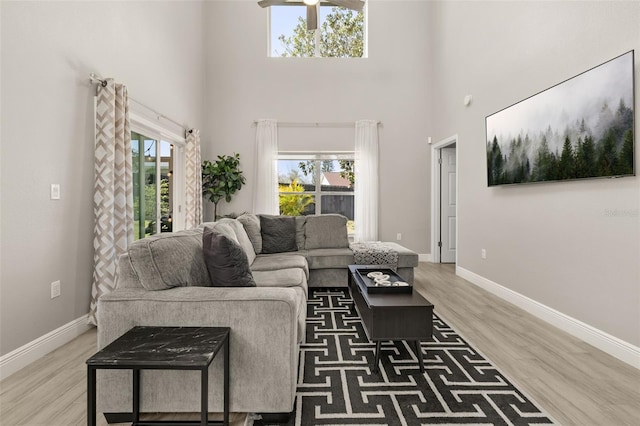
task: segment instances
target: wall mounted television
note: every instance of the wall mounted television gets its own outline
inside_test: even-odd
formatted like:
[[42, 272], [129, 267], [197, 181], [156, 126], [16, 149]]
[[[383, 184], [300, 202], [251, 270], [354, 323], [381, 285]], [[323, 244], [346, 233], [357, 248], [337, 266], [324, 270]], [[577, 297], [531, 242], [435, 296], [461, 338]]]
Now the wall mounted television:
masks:
[[486, 117], [486, 143], [488, 186], [594, 178], [635, 176], [634, 151], [634, 51], [632, 50], [617, 57]]

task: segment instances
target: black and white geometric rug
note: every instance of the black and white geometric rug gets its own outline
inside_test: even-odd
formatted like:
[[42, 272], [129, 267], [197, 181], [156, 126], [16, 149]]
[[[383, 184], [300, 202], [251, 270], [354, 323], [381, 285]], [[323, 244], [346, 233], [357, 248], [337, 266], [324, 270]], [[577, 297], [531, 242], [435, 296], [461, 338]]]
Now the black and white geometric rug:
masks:
[[355, 312], [348, 290], [315, 290], [309, 294], [306, 344], [302, 346], [295, 415], [291, 417], [290, 425], [420, 425], [428, 424], [467, 425], [489, 424], [506, 425], [554, 424], [553, 419], [519, 390], [487, 359], [473, 348], [454, 330], [434, 314], [433, 342], [422, 342], [425, 372], [421, 374], [414, 352], [404, 341], [382, 343], [379, 373], [372, 373], [371, 366], [375, 345], [367, 339], [360, 319]]

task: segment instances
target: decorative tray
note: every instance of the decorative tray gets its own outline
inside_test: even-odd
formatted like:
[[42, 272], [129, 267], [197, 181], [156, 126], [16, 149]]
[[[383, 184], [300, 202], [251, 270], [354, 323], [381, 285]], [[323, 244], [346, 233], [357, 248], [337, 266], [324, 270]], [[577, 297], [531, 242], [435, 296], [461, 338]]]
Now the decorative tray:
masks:
[[373, 294], [411, 294], [413, 286], [392, 270], [385, 268], [378, 269], [364, 268], [355, 268], [358, 274], [362, 280], [368, 293]]

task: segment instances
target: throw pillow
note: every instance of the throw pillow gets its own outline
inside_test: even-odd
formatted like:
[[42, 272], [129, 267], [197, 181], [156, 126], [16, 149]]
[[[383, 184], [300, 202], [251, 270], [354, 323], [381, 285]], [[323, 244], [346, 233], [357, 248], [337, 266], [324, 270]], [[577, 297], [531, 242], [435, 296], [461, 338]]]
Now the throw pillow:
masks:
[[284, 252], [297, 251], [296, 238], [296, 226], [295, 217], [289, 216], [278, 216], [260, 215], [260, 225], [262, 240], [262, 253], [279, 253]]
[[306, 220], [307, 216], [295, 216], [296, 224], [296, 243], [298, 250], [302, 250], [306, 249], [305, 240], [306, 239], [305, 234]]
[[245, 213], [241, 215], [236, 219], [243, 225], [246, 232], [253, 246], [255, 254], [260, 254], [262, 251], [262, 239], [260, 225], [260, 219], [254, 214], [249, 213]]
[[255, 287], [256, 285], [249, 267], [248, 259], [246, 254], [239, 244], [224, 235], [216, 233], [211, 227], [205, 227], [203, 234], [203, 253], [206, 266], [208, 270], [212, 285], [220, 287]]
[[306, 250], [328, 248], [345, 248], [349, 247], [347, 224], [347, 217], [336, 214], [323, 214], [321, 215], [307, 216], [305, 229], [306, 241], [305, 246]]

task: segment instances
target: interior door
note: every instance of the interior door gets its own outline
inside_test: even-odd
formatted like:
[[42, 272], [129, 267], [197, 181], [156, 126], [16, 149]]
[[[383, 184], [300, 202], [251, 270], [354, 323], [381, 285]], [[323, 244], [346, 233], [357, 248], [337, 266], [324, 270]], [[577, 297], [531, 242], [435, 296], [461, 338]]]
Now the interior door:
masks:
[[441, 263], [456, 263], [456, 216], [457, 212], [456, 199], [456, 148], [449, 147], [440, 149], [440, 204], [441, 208], [440, 217], [440, 255]]

